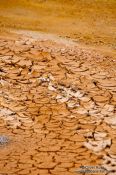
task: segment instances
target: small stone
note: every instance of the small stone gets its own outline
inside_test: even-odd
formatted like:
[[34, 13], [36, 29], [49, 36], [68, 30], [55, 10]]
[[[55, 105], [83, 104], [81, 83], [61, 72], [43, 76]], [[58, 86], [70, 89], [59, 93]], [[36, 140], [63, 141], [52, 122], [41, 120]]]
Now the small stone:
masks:
[[1, 135], [0, 138], [0, 145], [4, 145], [8, 143], [9, 142], [9, 138], [7, 136]]

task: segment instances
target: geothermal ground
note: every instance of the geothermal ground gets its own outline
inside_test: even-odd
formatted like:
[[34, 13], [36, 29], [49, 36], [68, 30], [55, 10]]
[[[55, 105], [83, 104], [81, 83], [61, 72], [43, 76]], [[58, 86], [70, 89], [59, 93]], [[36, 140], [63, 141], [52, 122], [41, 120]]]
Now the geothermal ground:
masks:
[[[77, 44], [67, 40], [52, 38], [45, 39], [46, 35], [38, 38], [21, 34], [1, 34], [0, 37], [0, 118], [0, 175], [80, 175], [79, 169], [83, 170], [83, 165], [86, 169], [88, 165], [90, 170], [94, 166], [97, 170], [96, 174], [103, 175], [103, 174], [112, 175], [116, 175], [116, 89], [116, 59], [112, 56], [105, 56], [101, 53], [94, 50], [81, 47]], [[83, 172], [82, 175], [87, 174]], [[92, 172], [88, 174], [95, 174]]]

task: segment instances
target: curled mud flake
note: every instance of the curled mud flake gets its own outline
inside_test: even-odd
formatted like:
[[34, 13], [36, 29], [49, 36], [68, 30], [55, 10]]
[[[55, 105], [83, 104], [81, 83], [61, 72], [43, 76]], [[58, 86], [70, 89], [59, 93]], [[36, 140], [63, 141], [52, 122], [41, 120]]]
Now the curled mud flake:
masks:
[[89, 112], [90, 115], [98, 114], [100, 111], [97, 109], [90, 109]]
[[81, 101], [85, 102], [89, 102], [90, 100], [90, 98], [85, 96], [80, 98], [81, 100]]
[[107, 135], [107, 133], [103, 132], [95, 132], [94, 135], [95, 140], [103, 140], [103, 137], [104, 139]]
[[49, 76], [49, 77], [51, 81], [54, 81], [55, 79], [52, 75], [51, 73]]
[[49, 78], [45, 77], [41, 77], [37, 79], [40, 80], [42, 82], [49, 82], [51, 80]]
[[109, 155], [110, 156], [106, 155], [103, 157], [104, 162], [103, 160], [103, 165], [102, 166], [108, 171], [108, 175], [113, 172], [115, 175], [116, 171], [116, 157], [114, 158]]
[[101, 84], [102, 86], [107, 87], [116, 87], [116, 81], [110, 80], [104, 80], [106, 81], [102, 81]]
[[16, 128], [21, 126], [21, 122], [17, 121], [6, 121], [6, 123], [7, 127], [12, 128]]
[[68, 116], [67, 117], [67, 118], [72, 119], [78, 118], [76, 116], [72, 115]]
[[69, 89], [70, 88], [65, 88], [64, 86], [64, 91], [66, 92], [67, 96], [69, 96], [79, 98], [83, 97], [84, 94], [79, 91], [79, 90], [74, 92], [71, 88]]
[[113, 112], [114, 110], [114, 105], [105, 104], [107, 105], [103, 106], [105, 107], [103, 108], [109, 112]]
[[107, 101], [108, 101], [108, 97], [97, 95], [93, 97], [94, 100], [99, 103], [103, 103]]
[[116, 155], [110, 154], [109, 156], [113, 159], [115, 159], [116, 162]]
[[7, 136], [1, 135], [0, 136], [0, 146], [3, 145], [4, 145], [8, 144], [10, 140], [9, 139]]
[[72, 95], [74, 95], [74, 97], [82, 99], [80, 98], [82, 98], [84, 94], [79, 91], [78, 91]]
[[3, 115], [13, 115], [14, 112], [6, 108], [2, 108], [1, 110], [0, 108], [0, 114]]
[[109, 117], [105, 118], [105, 122], [113, 127], [116, 127], [116, 116], [112, 117]]
[[88, 133], [84, 134], [85, 138], [93, 138], [93, 132], [86, 132]]
[[56, 101], [63, 103], [68, 101], [70, 99], [68, 97], [60, 96], [62, 95], [57, 95], [56, 99], [58, 100]]
[[52, 83], [50, 81], [48, 88], [48, 89], [52, 91], [56, 91], [56, 90]]
[[80, 105], [79, 104], [74, 102], [68, 101], [67, 104], [68, 107], [71, 108], [79, 107]]
[[103, 132], [89, 132], [84, 135], [85, 137], [93, 139], [94, 138], [96, 140], [103, 140], [103, 137], [104, 139], [107, 135], [107, 133]]
[[95, 103], [93, 101], [89, 101], [89, 102], [83, 105], [85, 109], [90, 110], [95, 108]]
[[78, 107], [76, 110], [77, 113], [82, 114], [88, 114], [88, 112], [85, 108], [81, 107]]
[[105, 149], [106, 147], [111, 145], [111, 139], [106, 139], [108, 140], [102, 140], [98, 141], [100, 140], [96, 141], [93, 141], [89, 140], [89, 142], [84, 142], [84, 146], [96, 153], [101, 151]]
[[7, 108], [3, 108], [1, 109], [0, 110], [0, 116], [5, 122], [7, 126], [12, 128], [16, 128], [21, 125], [21, 123], [18, 118], [18, 115], [14, 114], [16, 113]]
[[0, 83], [2, 86], [9, 85], [9, 83], [1, 78], [0, 81]]

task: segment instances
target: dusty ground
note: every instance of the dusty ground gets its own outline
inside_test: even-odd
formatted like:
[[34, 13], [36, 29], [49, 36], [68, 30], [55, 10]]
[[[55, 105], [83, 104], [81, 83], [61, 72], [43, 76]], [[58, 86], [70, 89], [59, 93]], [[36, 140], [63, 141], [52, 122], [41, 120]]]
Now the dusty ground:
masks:
[[55, 41], [48, 39], [38, 39], [27, 36], [17, 34], [3, 35], [0, 36], [0, 74], [1, 78], [0, 83], [0, 135], [8, 136], [10, 140], [7, 145], [0, 145], [0, 173], [6, 175], [79, 175], [80, 166], [103, 166], [105, 169], [102, 173], [98, 167], [98, 174], [116, 175], [116, 88], [116, 59], [113, 57], [105, 56], [93, 50], [80, 47], [76, 44], [59, 40]]
[[106, 51], [107, 49], [116, 50], [116, 0], [4, 0], [0, 2], [0, 30], [9, 30], [9, 28], [33, 30], [35, 31], [39, 31], [56, 34], [70, 38], [72, 38], [78, 42], [88, 45], [96, 46], [104, 49], [104, 46], [107, 46]]

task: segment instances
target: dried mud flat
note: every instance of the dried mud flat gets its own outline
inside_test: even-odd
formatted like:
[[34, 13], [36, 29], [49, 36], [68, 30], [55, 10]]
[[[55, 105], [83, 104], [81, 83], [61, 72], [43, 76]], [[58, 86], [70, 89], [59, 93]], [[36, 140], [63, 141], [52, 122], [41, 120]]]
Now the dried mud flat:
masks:
[[[90, 51], [72, 44], [67, 44], [50, 40], [41, 40], [27, 36], [16, 34], [18, 35], [0, 36], [0, 122], [0, 134], [1, 138], [0, 143], [0, 173], [10, 175], [10, 174], [17, 175], [78, 175], [79, 173], [75, 171], [81, 166], [96, 166], [101, 165], [107, 170], [99, 174], [116, 175], [116, 90], [116, 60], [112, 57], [106, 57], [91, 50]], [[6, 142], [8, 136], [8, 142], [2, 145], [2, 141]]]

